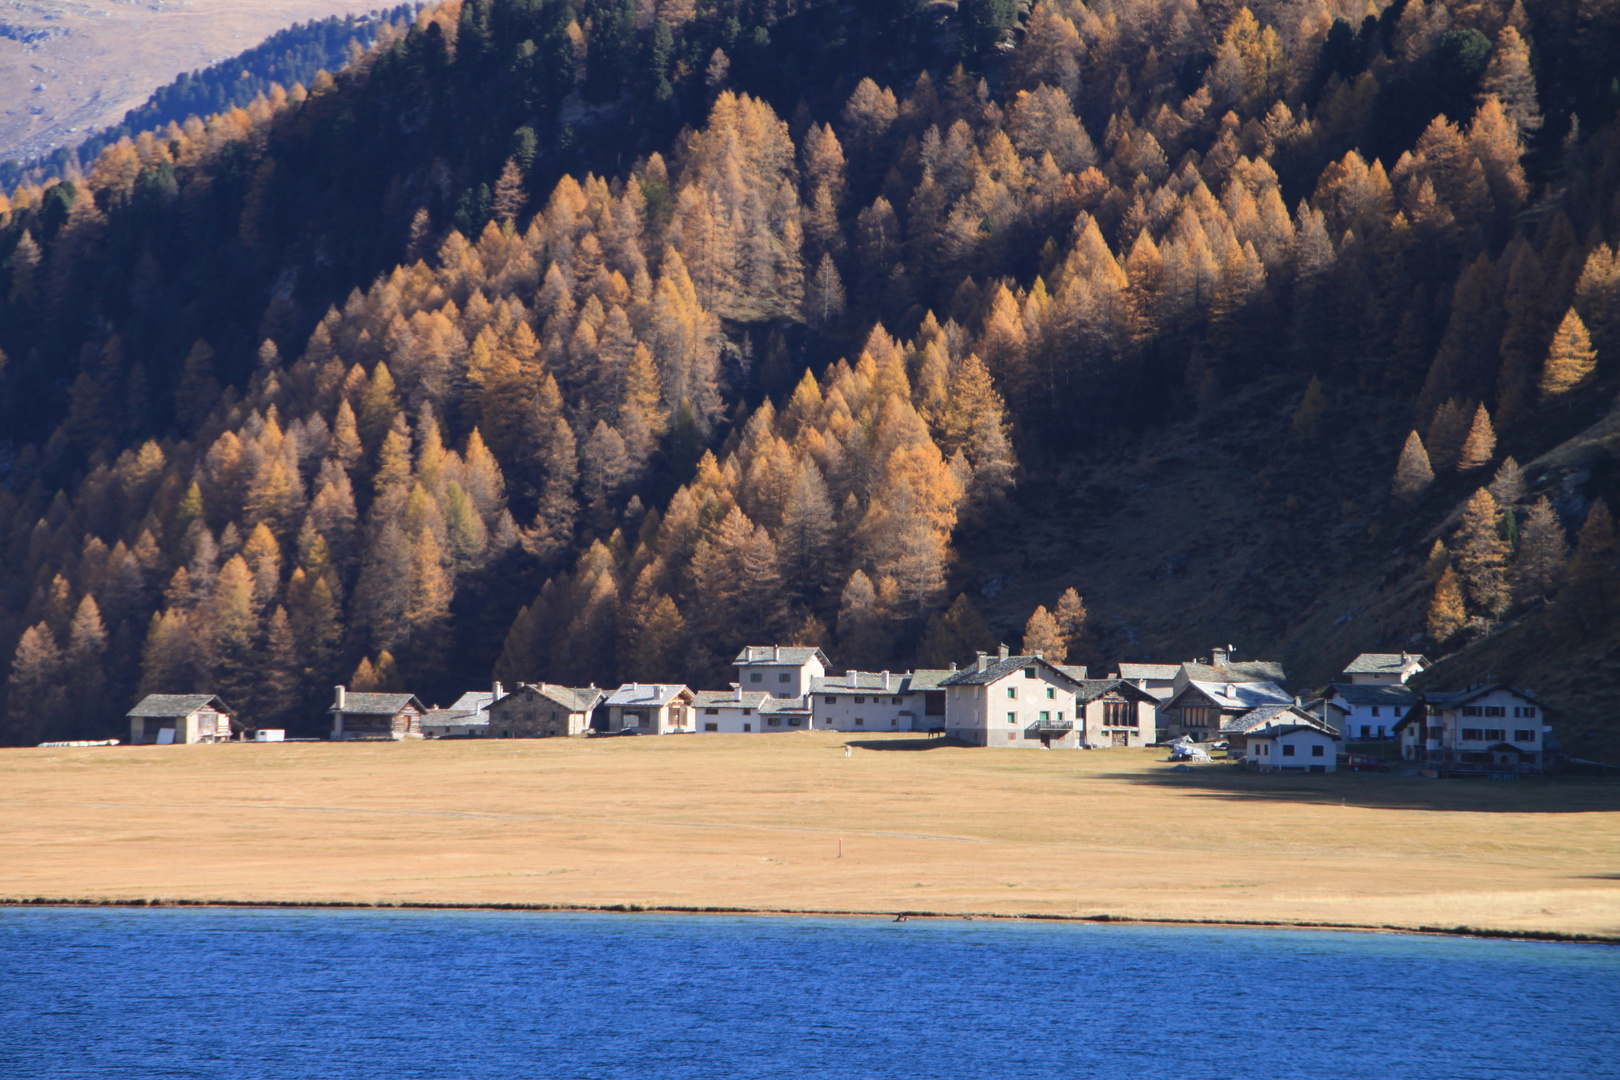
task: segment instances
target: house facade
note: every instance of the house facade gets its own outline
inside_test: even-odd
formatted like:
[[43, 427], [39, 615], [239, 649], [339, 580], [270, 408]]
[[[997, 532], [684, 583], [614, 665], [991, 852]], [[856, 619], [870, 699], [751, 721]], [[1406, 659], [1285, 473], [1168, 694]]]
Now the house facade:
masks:
[[1341, 730], [1347, 739], [1370, 740], [1393, 738], [1396, 726], [1417, 703], [1417, 694], [1409, 687], [1398, 681], [1370, 681], [1331, 684], [1325, 699], [1344, 713], [1344, 723]]
[[829, 660], [819, 648], [771, 645], [767, 646], [746, 646], [733, 661], [738, 673], [738, 681], [745, 691], [761, 691], [779, 698], [800, 698], [808, 691], [812, 679], [824, 676]]
[[574, 688], [545, 683], [536, 684], [520, 683], [509, 693], [503, 694], [490, 705], [488, 733], [491, 738], [538, 738], [580, 736], [590, 732], [593, 713], [606, 697], [606, 692], [596, 687]]
[[1117, 665], [1117, 677], [1150, 694], [1156, 701], [1154, 723], [1156, 730], [1165, 728], [1167, 721], [1162, 710], [1174, 692], [1176, 679], [1181, 670], [1181, 664], [1127, 663], [1123, 662]]
[[980, 653], [975, 666], [949, 675], [939, 683], [945, 694], [945, 734], [972, 745], [1003, 748], [1079, 747], [1082, 743], [1080, 726], [1075, 719], [1076, 695], [1080, 682], [1039, 655], [1013, 656], [1003, 646], [996, 658]]
[[1551, 731], [1540, 703], [1527, 691], [1500, 684], [1487, 684], [1462, 691], [1425, 693], [1419, 706], [1412, 709], [1396, 728], [1403, 758], [1430, 766], [1443, 775], [1464, 775], [1495, 772], [1538, 773], [1546, 767], [1546, 742]]
[[491, 691], [472, 691], [465, 693], [449, 707], [429, 709], [422, 718], [422, 730], [425, 738], [473, 738], [486, 737], [489, 733], [489, 708], [503, 693], [501, 683], [495, 682]]
[[694, 731], [695, 718], [692, 714], [693, 692], [683, 685], [630, 683], [622, 685], [606, 699], [608, 731], [613, 732], [633, 731], [643, 734], [668, 734]]
[[1414, 675], [1430, 666], [1430, 661], [1424, 656], [1404, 651], [1400, 653], [1364, 653], [1357, 656], [1343, 671], [1351, 684], [1366, 685], [1387, 685], [1404, 684]]
[[350, 693], [341, 684], [335, 688], [335, 701], [329, 711], [333, 719], [332, 740], [345, 741], [374, 740], [397, 740], [423, 737], [422, 719], [427, 710], [414, 695], [406, 693]]
[[1245, 758], [1246, 739], [1252, 733], [1265, 728], [1302, 725], [1315, 727], [1331, 734], [1340, 734], [1338, 730], [1314, 714], [1308, 705], [1294, 704], [1270, 704], [1257, 707], [1225, 723], [1221, 730], [1222, 738], [1228, 742], [1227, 759], [1238, 760]]
[[1330, 773], [1336, 771], [1337, 745], [1341, 740], [1339, 735], [1315, 724], [1297, 723], [1262, 726], [1241, 737], [1245, 740], [1244, 766], [1253, 771], [1291, 773]]
[[1157, 741], [1157, 719], [1159, 700], [1150, 693], [1123, 679], [1089, 680], [1081, 679], [1076, 694], [1076, 716], [1082, 726], [1082, 743], [1089, 747], [1141, 747], [1151, 745]]
[[775, 699], [768, 693], [761, 691], [744, 691], [739, 686], [729, 691], [696, 691], [691, 704], [695, 728], [698, 732], [729, 734], [757, 733], [765, 730], [763, 707]]
[[954, 673], [947, 670], [926, 669], [908, 673], [846, 671], [842, 675], [813, 678], [809, 686], [808, 703], [814, 729], [853, 732], [930, 730], [945, 727], [945, 692], [939, 684]]
[[227, 741], [233, 737], [232, 713], [218, 696], [207, 694], [174, 695], [149, 694], [126, 714], [130, 724], [130, 741], [132, 745], [157, 744], [161, 745]]

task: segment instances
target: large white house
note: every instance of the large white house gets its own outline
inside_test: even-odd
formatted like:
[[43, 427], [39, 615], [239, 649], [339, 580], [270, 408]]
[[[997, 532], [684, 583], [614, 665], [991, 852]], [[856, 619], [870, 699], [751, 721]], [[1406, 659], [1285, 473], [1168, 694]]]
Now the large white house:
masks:
[[1038, 655], [1012, 656], [1003, 645], [994, 659], [980, 652], [975, 666], [949, 675], [939, 683], [945, 694], [945, 734], [971, 744], [999, 748], [1078, 747], [1082, 745], [1080, 728], [1076, 723], [1076, 696], [1081, 681]]
[[738, 680], [745, 691], [762, 691], [779, 698], [801, 698], [808, 690], [812, 679], [824, 675], [828, 666], [827, 656], [818, 648], [809, 647], [769, 645], [765, 646], [746, 646], [732, 662], [738, 672]]
[[1396, 726], [1403, 758], [1429, 765], [1442, 774], [1466, 774], [1484, 772], [1541, 772], [1546, 766], [1546, 737], [1551, 731], [1540, 703], [1527, 691], [1500, 684], [1486, 684], [1455, 692], [1433, 692], [1424, 694], [1421, 706], [1413, 709]]
[[1397, 681], [1381, 682], [1332, 683], [1325, 697], [1327, 702], [1344, 712], [1343, 733], [1347, 739], [1369, 740], [1393, 737], [1395, 726], [1417, 703], [1417, 695], [1412, 689]]
[[840, 675], [812, 678], [808, 694], [813, 728], [851, 732], [894, 731], [924, 731], [945, 728], [945, 692], [939, 684], [954, 673], [941, 669], [924, 669], [909, 673], [863, 672], [851, 669]]

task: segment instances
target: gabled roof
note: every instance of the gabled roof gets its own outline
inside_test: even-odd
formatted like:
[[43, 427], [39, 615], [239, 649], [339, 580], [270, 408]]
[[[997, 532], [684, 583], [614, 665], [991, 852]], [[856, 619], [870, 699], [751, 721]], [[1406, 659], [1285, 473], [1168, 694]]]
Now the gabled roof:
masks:
[[187, 716], [199, 709], [210, 705], [218, 711], [229, 714], [231, 710], [216, 695], [206, 694], [187, 694], [183, 695], [149, 694], [125, 715], [134, 718], [175, 718]]
[[531, 691], [540, 697], [552, 702], [569, 712], [588, 712], [600, 704], [606, 692], [596, 687], [574, 688], [551, 684], [533, 684], [521, 683], [513, 690], [498, 700], [503, 702], [515, 697], [525, 695]]
[[483, 725], [488, 723], [488, 718], [475, 711], [464, 711], [453, 706], [446, 708], [433, 708], [424, 713], [421, 721], [424, 726], [447, 725], [470, 726]]
[[1295, 706], [1284, 704], [1270, 704], [1257, 707], [1222, 725], [1221, 734], [1236, 735], [1251, 734], [1266, 728], [1276, 726], [1307, 726], [1321, 730], [1325, 733], [1331, 730], [1331, 725]]
[[1192, 682], [1280, 683], [1286, 681], [1286, 675], [1281, 663], [1269, 661], [1228, 662], [1219, 667], [1199, 662], [1191, 662], [1181, 665], [1181, 669]]
[[1167, 680], [1174, 679], [1180, 670], [1180, 664], [1126, 663], [1122, 662], [1118, 666], [1119, 677], [1126, 679], [1150, 679]]
[[733, 690], [728, 691], [694, 691], [692, 705], [696, 708], [749, 708], [763, 711], [763, 705], [772, 698], [768, 693], [756, 691], [745, 691], [740, 696]]
[[1294, 698], [1277, 685], [1270, 682], [1214, 682], [1192, 681], [1165, 704], [1168, 708], [1190, 691], [1196, 691], [1224, 709], [1250, 709], [1267, 704], [1292, 705]]
[[1329, 697], [1339, 698], [1351, 705], [1370, 705], [1400, 707], [1409, 707], [1417, 702], [1417, 693], [1405, 684], [1375, 684], [1333, 683]]
[[1317, 724], [1283, 724], [1276, 726], [1269, 726], [1245, 733], [1250, 738], [1275, 738], [1301, 731], [1312, 732], [1329, 738], [1335, 741], [1343, 741], [1339, 734]]
[[1030, 655], [1026, 656], [1010, 656], [1004, 659], [989, 659], [985, 669], [970, 668], [953, 673], [940, 682], [940, 686], [988, 685], [1030, 666], [1043, 666], [1076, 685], [1080, 681], [1061, 668], [1044, 659]]
[[1499, 742], [1487, 747], [1487, 752], [1499, 753], [1504, 752], [1511, 752], [1519, 754], [1533, 753], [1536, 751], [1529, 751], [1515, 745], [1504, 742]]
[[956, 673], [948, 669], [919, 669], [910, 673], [909, 691], [914, 692], [921, 692], [939, 689], [944, 680]]
[[1430, 661], [1425, 657], [1418, 654], [1404, 653], [1383, 654], [1379, 653], [1362, 653], [1343, 669], [1345, 674], [1401, 674], [1414, 660], [1421, 669], [1430, 666]]
[[413, 706], [420, 712], [426, 713], [425, 707], [414, 695], [407, 693], [362, 693], [348, 692], [345, 696], [345, 704], [340, 708], [334, 704], [328, 711], [343, 713], [347, 715], [395, 715], [409, 706]]
[[462, 713], [477, 717], [481, 721], [487, 722], [487, 711], [495, 698], [493, 691], [470, 691], [465, 693], [450, 706], [448, 711]]
[[1084, 665], [1077, 665], [1055, 664], [1054, 666], [1077, 682], [1087, 680], [1088, 668]]
[[889, 687], [883, 687], [884, 672], [855, 672], [855, 686], [849, 684], [849, 672], [840, 675], [812, 676], [809, 685], [809, 692], [813, 694], [903, 694], [911, 692], [910, 682], [912, 677], [910, 673], [888, 673]]
[[818, 647], [786, 646], [746, 646], [732, 662], [733, 666], [763, 665], [784, 666], [802, 666], [813, 658], [819, 659], [823, 667], [829, 666], [829, 660]]
[[758, 711], [762, 714], [796, 714], [809, 717], [811, 710], [802, 698], [775, 698], [767, 695], [766, 699], [759, 707]]
[[609, 696], [606, 703], [611, 706], [661, 706], [666, 705], [684, 696], [690, 698], [691, 692], [682, 684], [646, 684], [632, 683], [622, 685]]
[[1427, 692], [1423, 695], [1423, 702], [1431, 708], [1453, 709], [1497, 691], [1504, 691], [1538, 706], [1542, 704], [1527, 691], [1504, 684], [1486, 684], [1461, 691], [1441, 692], [1437, 691]]
[[1080, 704], [1086, 704], [1113, 692], [1132, 700], [1158, 706], [1158, 698], [1122, 678], [1094, 680], [1080, 679], [1077, 700]]

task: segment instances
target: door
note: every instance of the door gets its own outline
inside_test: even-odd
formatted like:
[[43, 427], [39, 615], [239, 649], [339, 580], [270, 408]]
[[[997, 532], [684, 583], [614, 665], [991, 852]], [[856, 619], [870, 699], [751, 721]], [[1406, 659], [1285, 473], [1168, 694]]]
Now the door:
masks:
[[1116, 731], [1112, 733], [1112, 745], [1118, 747], [1128, 746], [1128, 733], [1123, 731]]

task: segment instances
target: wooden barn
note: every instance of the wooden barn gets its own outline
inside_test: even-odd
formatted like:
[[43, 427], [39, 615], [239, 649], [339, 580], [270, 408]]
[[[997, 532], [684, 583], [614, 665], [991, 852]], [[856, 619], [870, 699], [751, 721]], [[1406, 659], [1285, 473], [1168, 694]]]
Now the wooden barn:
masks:
[[329, 710], [333, 718], [332, 740], [395, 740], [423, 737], [422, 722], [426, 709], [414, 695], [406, 693], [350, 693], [340, 684], [336, 689], [334, 704]]
[[149, 694], [127, 714], [130, 724], [130, 741], [132, 745], [153, 744], [186, 744], [230, 740], [233, 734], [232, 712], [219, 697], [209, 694]]

